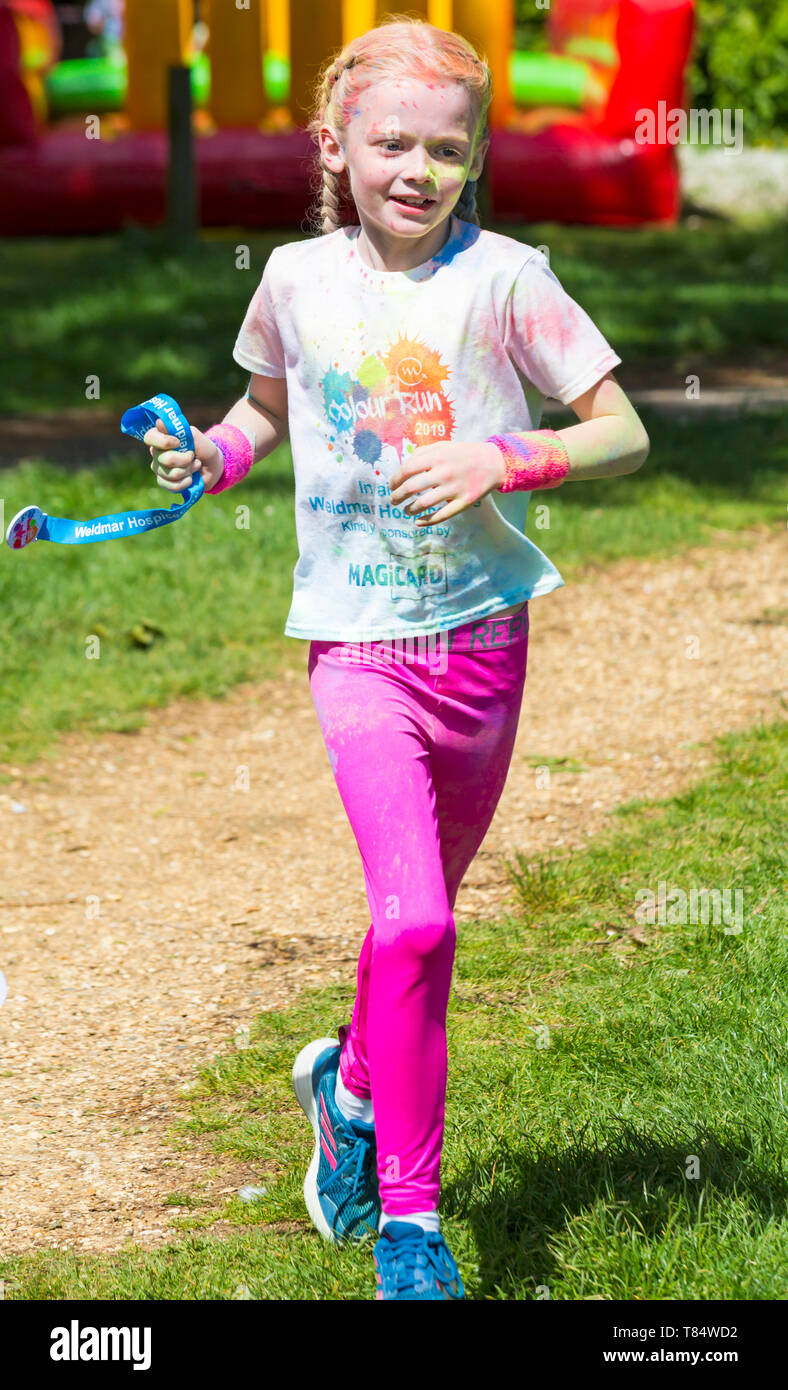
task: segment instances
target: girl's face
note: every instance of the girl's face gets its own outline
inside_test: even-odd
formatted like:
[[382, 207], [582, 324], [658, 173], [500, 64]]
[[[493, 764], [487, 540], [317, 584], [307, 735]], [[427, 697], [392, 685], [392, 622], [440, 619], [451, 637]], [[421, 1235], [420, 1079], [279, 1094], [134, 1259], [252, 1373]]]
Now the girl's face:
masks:
[[[386, 262], [400, 260], [413, 266], [435, 254], [445, 239], [445, 224], [468, 178], [478, 179], [490, 140], [484, 140], [474, 149], [476, 124], [467, 91], [458, 83], [401, 78], [376, 83], [363, 91], [352, 114], [344, 147], [329, 124], [320, 128], [320, 140], [324, 163], [336, 173], [348, 169], [351, 190], [366, 237]], [[423, 206], [399, 199], [427, 199]]]

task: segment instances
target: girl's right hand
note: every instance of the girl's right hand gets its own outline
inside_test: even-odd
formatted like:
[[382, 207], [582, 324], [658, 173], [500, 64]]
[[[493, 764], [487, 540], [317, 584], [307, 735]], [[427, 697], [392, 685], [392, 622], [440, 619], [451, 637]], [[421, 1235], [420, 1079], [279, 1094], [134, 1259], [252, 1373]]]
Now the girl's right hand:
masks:
[[191, 427], [196, 450], [180, 452], [178, 439], [170, 435], [163, 420], [157, 417], [156, 427], [146, 431], [142, 441], [149, 446], [152, 459], [151, 468], [155, 472], [158, 485], [171, 492], [182, 492], [189, 486], [193, 474], [199, 469], [206, 491], [216, 485], [224, 471], [224, 458], [216, 444], [197, 429]]

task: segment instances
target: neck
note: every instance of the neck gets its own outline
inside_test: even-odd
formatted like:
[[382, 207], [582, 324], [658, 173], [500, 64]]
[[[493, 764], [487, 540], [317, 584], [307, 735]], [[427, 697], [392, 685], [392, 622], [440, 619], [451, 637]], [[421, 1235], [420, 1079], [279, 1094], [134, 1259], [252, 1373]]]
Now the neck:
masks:
[[385, 272], [406, 271], [418, 266], [435, 257], [445, 245], [451, 234], [451, 214], [446, 219], [429, 233], [415, 242], [409, 240], [400, 246], [394, 245], [375, 227], [366, 228], [362, 222], [357, 242], [357, 250], [363, 263], [372, 269]]

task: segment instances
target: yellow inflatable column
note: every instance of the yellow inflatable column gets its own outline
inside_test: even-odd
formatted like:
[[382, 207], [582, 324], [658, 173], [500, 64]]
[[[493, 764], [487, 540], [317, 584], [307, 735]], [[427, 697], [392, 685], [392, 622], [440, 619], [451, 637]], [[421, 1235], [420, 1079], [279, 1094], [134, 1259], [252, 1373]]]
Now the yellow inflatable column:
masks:
[[427, 0], [427, 3], [423, 3], [414, 7], [416, 13], [425, 18], [435, 27], [449, 31], [453, 30], [453, 22], [454, 0]]
[[290, 23], [289, 0], [267, 0], [268, 48], [277, 55], [289, 61], [290, 43]]
[[305, 126], [311, 114], [318, 72], [331, 55], [339, 51], [343, 44], [343, 0], [291, 0], [290, 13], [290, 105], [293, 121], [299, 127]]
[[208, 0], [204, 8], [209, 29], [208, 51], [211, 73], [210, 113], [218, 128], [237, 126], [253, 127], [259, 125], [269, 106], [263, 83], [263, 56], [267, 47], [268, 7], [264, 0], [247, 0], [239, 7], [230, 0]]
[[454, 0], [452, 29], [468, 40], [486, 61], [492, 73], [493, 97], [487, 119], [491, 129], [504, 127], [510, 122], [513, 112], [509, 75], [509, 60], [514, 47], [514, 0], [498, 0], [485, 7], [479, 6], [478, 0]]
[[366, 32], [380, 22], [381, 0], [343, 0], [342, 9], [342, 43], [346, 43]]
[[[346, 43], [380, 24], [393, 12], [402, 12], [395, 6], [382, 0], [342, 0], [342, 44]], [[407, 7], [408, 16], [420, 17], [436, 24], [437, 20], [433, 18], [433, 10], [450, 16], [451, 12], [452, 0], [416, 0]]]
[[186, 63], [193, 18], [193, 0], [126, 0], [124, 41], [128, 64], [128, 87], [126, 108], [130, 126], [135, 130], [166, 129], [168, 122], [169, 85], [168, 70], [171, 65]]

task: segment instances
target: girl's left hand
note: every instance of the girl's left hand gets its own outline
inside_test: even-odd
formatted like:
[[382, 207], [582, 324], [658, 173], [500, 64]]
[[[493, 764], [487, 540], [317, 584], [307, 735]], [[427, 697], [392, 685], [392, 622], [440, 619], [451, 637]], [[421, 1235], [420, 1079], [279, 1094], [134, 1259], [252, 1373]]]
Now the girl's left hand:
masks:
[[[409, 503], [404, 509], [408, 515], [414, 515], [440, 503], [447, 504], [428, 517], [417, 519], [416, 526], [427, 527], [451, 517], [471, 506], [502, 483], [505, 475], [505, 462], [497, 445], [487, 443], [442, 442], [417, 447], [390, 479], [391, 504]], [[423, 494], [409, 502], [418, 493]]]

